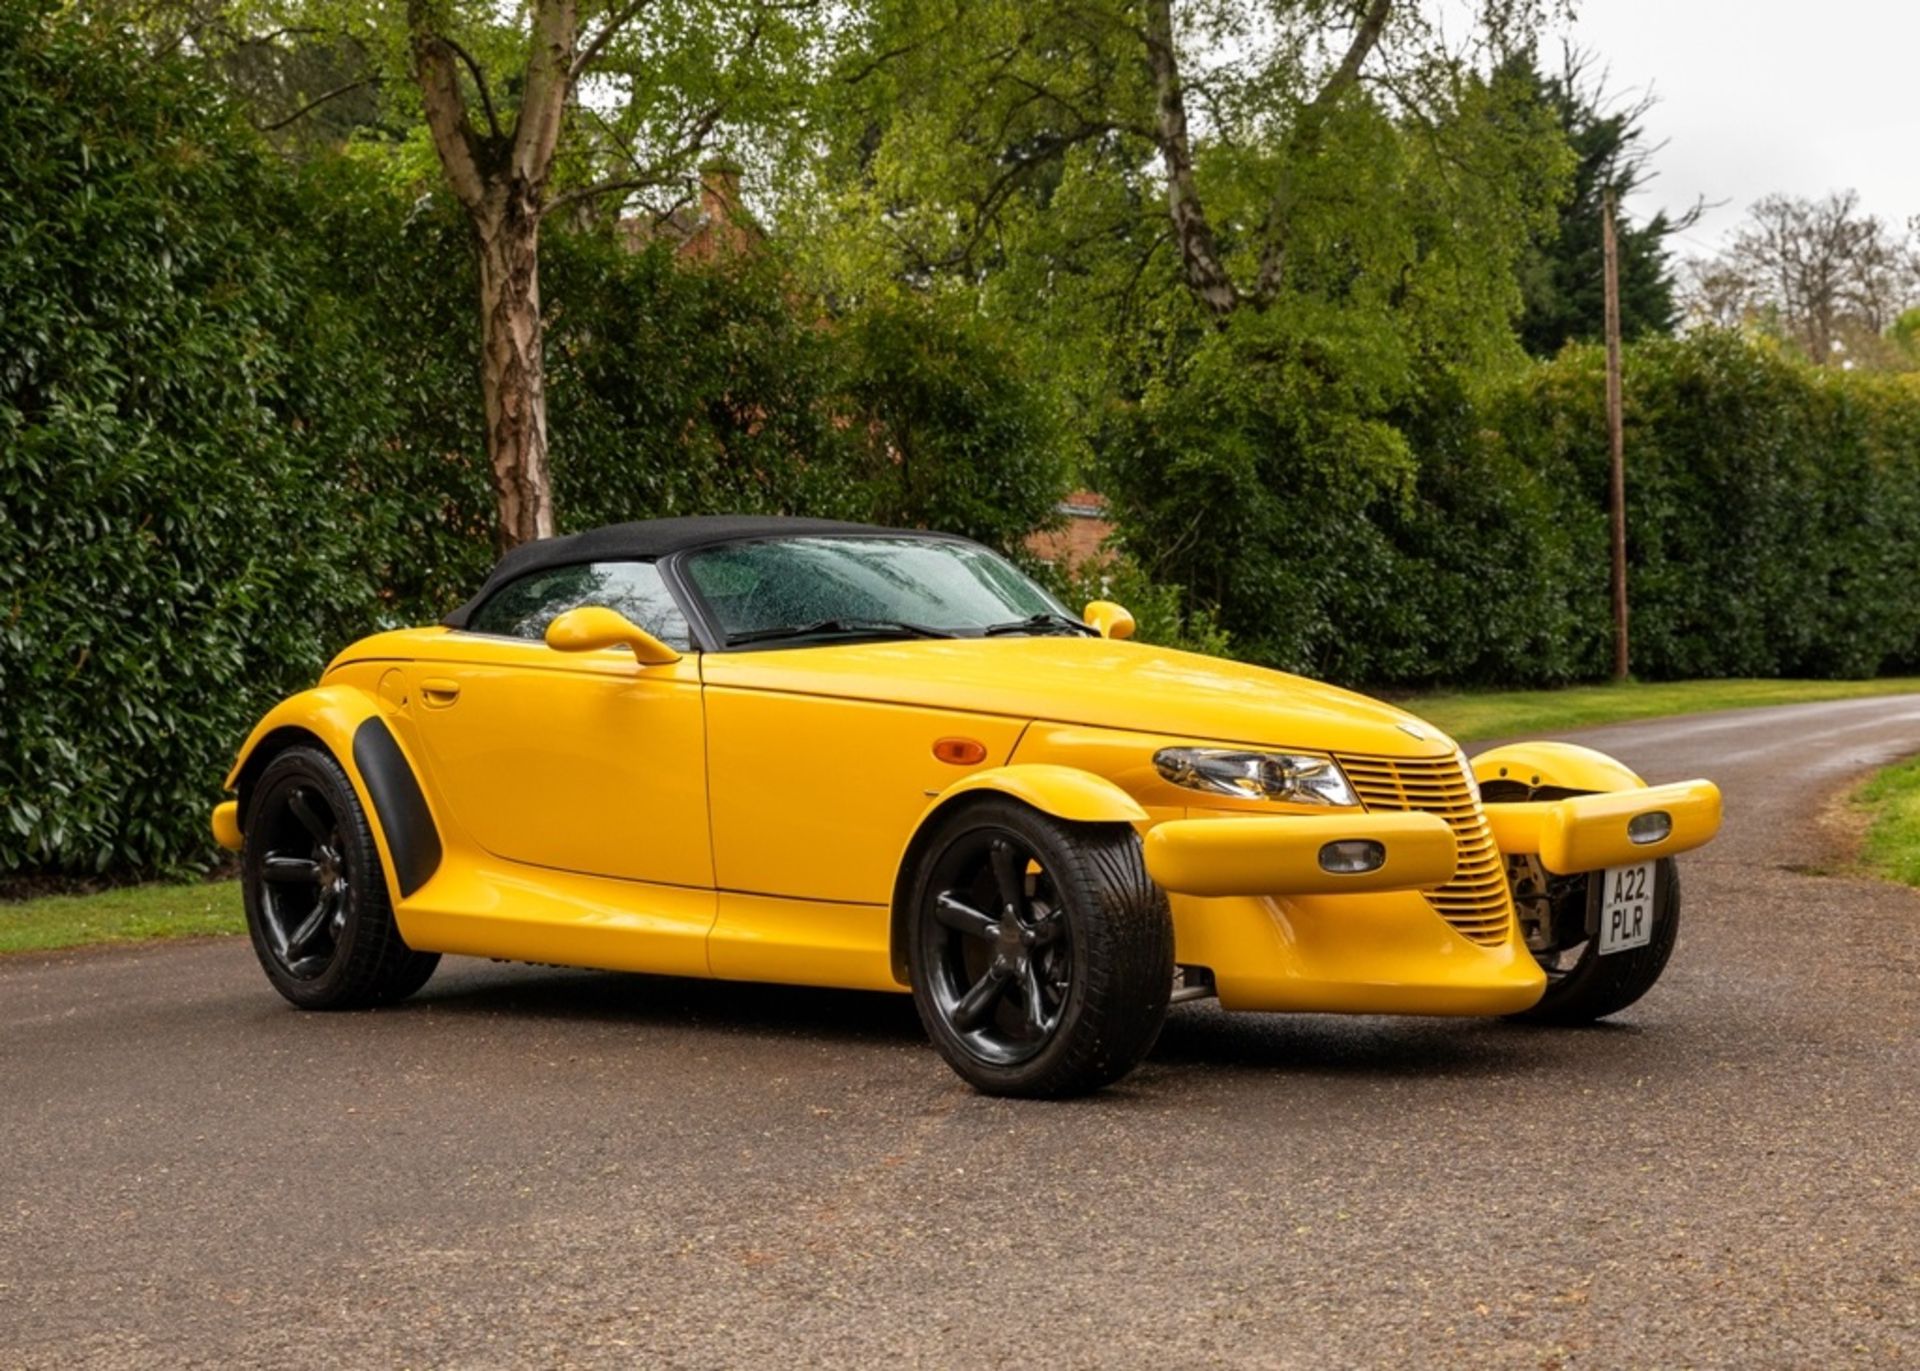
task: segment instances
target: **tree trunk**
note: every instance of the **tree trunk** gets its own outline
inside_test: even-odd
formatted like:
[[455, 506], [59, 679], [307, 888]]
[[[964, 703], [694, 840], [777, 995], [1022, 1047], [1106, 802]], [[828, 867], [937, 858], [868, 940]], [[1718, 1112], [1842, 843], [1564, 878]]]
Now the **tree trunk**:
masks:
[[553, 535], [555, 528], [549, 472], [538, 266], [539, 213], [525, 184], [515, 179], [489, 193], [485, 204], [472, 215], [478, 256], [482, 334], [481, 374], [488, 460], [498, 511], [497, 542], [503, 551], [524, 542]]
[[1238, 293], [1220, 260], [1214, 235], [1200, 199], [1194, 175], [1188, 121], [1174, 40], [1170, 0], [1147, 0], [1144, 12], [1147, 62], [1155, 93], [1155, 139], [1164, 162], [1170, 218], [1188, 289], [1218, 320], [1227, 317], [1240, 304]]
[[[511, 134], [502, 129], [478, 65], [438, 29], [448, 15], [429, 0], [407, 0], [413, 54], [426, 120], [450, 186], [467, 211], [474, 233], [479, 269], [482, 339], [481, 373], [487, 456], [496, 499], [497, 540], [502, 550], [554, 534], [553, 498], [549, 479], [538, 263], [539, 219], [565, 106], [575, 74], [577, 0], [533, 0], [527, 69]], [[462, 64], [471, 72], [488, 123], [485, 136], [474, 129], [459, 79]]]

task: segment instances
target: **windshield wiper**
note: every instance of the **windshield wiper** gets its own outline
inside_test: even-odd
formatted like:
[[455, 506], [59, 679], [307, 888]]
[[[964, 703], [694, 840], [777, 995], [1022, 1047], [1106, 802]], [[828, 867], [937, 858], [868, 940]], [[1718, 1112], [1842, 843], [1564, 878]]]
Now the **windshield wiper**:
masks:
[[1030, 633], [1058, 632], [1064, 630], [1084, 635], [1098, 636], [1098, 630], [1089, 625], [1052, 611], [1043, 611], [1025, 619], [991, 625], [982, 630], [982, 636], [989, 637], [1025, 632]]
[[900, 620], [835, 617], [795, 626], [785, 626], [728, 634], [725, 641], [730, 646], [792, 638], [823, 636], [893, 636], [919, 638], [954, 638], [954, 633], [928, 626]]

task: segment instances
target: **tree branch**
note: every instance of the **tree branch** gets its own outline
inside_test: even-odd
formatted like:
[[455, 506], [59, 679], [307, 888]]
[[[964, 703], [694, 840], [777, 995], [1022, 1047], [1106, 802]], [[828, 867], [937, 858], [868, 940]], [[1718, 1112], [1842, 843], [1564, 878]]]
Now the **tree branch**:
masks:
[[484, 74], [478, 63], [464, 47], [450, 37], [442, 39], [462, 61], [469, 71], [475, 84], [493, 136], [497, 138], [502, 137], [502, 131]]
[[1089, 116], [1075, 104], [1075, 99], [1099, 93], [1092, 88], [1076, 97], [1067, 96], [1010, 70], [1003, 74], [1003, 79], [1028, 91], [1031, 99], [1052, 104], [1074, 120], [1078, 126], [1072, 136], [1076, 138], [1106, 132], [1125, 132], [1152, 142], [1156, 135], [1153, 127], [1128, 121]]
[[591, 66], [618, 31], [633, 20], [653, 0], [630, 0], [621, 9], [608, 17], [597, 31], [582, 47], [572, 62], [568, 79], [575, 80]]
[[428, 0], [408, 0], [407, 12], [416, 76], [421, 88], [426, 121], [453, 192], [470, 211], [478, 208], [486, 196], [486, 180], [481, 168], [481, 158], [459, 83], [452, 47], [435, 30]]
[[1292, 163], [1313, 153], [1317, 146], [1325, 116], [1357, 82], [1365, 60], [1377, 44], [1391, 10], [1392, 0], [1371, 0], [1342, 59], [1317, 94], [1301, 112], [1286, 143], [1278, 183], [1263, 220], [1260, 236], [1263, 243], [1253, 296], [1262, 308], [1277, 296], [1283, 281], [1287, 241], [1286, 229], [1292, 210]]
[[1391, 9], [1392, 0], [1371, 0], [1368, 10], [1364, 14], [1344, 57], [1309, 106], [1311, 110], [1322, 111], [1330, 107], [1355, 83], [1366, 58], [1377, 44]]
[[662, 173], [603, 181], [590, 186], [577, 188], [558, 195], [545, 204], [542, 211], [543, 215], [551, 214], [567, 206], [618, 192], [629, 192], [673, 183], [675, 177]]
[[836, 79], [847, 85], [858, 85], [896, 59], [908, 55], [943, 35], [952, 25], [948, 23], [941, 25], [930, 34], [909, 41], [875, 55], [850, 74], [842, 75]]
[[517, 179], [534, 192], [536, 199], [548, 176], [562, 126], [565, 105], [572, 88], [577, 36], [577, 0], [534, 0], [529, 55], [511, 152], [511, 167]]
[[376, 73], [338, 86], [315, 98], [285, 117], [267, 124], [255, 124], [255, 128], [262, 133], [273, 132], [293, 123], [323, 104], [333, 99], [359, 89], [380, 83], [381, 77]]
[[1144, 11], [1147, 61], [1156, 97], [1155, 140], [1166, 170], [1168, 208], [1186, 282], [1195, 299], [1218, 320], [1224, 320], [1240, 304], [1240, 297], [1219, 258], [1215, 237], [1200, 199], [1194, 175], [1190, 135], [1173, 34], [1171, 0], [1146, 0]]
[[626, 192], [674, 183], [678, 178], [677, 166], [704, 145], [706, 137], [725, 111], [725, 101], [715, 101], [685, 126], [687, 130], [676, 146], [650, 166], [642, 166], [629, 150], [625, 155], [635, 175], [610, 179], [588, 186], [574, 189], [557, 196], [543, 207], [542, 214], [549, 213], [569, 205], [617, 192]]

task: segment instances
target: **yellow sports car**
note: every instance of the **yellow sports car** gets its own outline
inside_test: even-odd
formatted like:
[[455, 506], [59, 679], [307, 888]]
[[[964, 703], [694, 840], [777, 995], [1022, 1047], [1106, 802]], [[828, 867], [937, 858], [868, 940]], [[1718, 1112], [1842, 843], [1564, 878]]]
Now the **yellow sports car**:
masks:
[[1705, 780], [1653, 787], [1600, 753], [1554, 742], [1501, 747], [1472, 759], [1422, 720], [1362, 696], [1267, 669], [1132, 643], [1126, 610], [1096, 601], [1079, 618], [995, 552], [958, 537], [802, 519], [709, 518], [623, 524], [516, 548], [444, 625], [368, 636], [259, 722], [241, 749], [211, 823], [219, 841], [241, 853], [252, 943], [275, 989], [314, 1010], [391, 1002], [420, 988], [444, 953], [670, 974], [911, 992], [932, 1041], [961, 1077], [989, 1093], [1048, 1096], [1092, 1090], [1120, 1078], [1151, 1048], [1171, 1002], [1210, 995], [1230, 1010], [1501, 1015], [1569, 1023], [1615, 1013], [1652, 987], [1672, 951], [1680, 909], [1672, 855], [1710, 840], [1720, 820], [1719, 792]]

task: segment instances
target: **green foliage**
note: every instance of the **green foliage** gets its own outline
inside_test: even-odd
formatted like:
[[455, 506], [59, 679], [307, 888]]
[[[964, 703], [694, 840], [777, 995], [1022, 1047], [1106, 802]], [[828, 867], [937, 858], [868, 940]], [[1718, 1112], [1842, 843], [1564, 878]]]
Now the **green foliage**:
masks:
[[1068, 567], [1046, 565], [1030, 568], [1069, 608], [1078, 611], [1097, 598], [1122, 604], [1135, 618], [1135, 641], [1216, 656], [1227, 656], [1232, 644], [1210, 609], [1190, 608], [1182, 588], [1151, 579], [1132, 559], [1120, 553]]
[[[0, 690], [0, 870], [167, 870], [210, 857], [205, 818], [238, 742], [269, 703], [311, 682], [333, 650], [377, 627], [434, 620], [465, 596], [491, 562], [491, 500], [483, 461], [467, 228], [445, 199], [402, 197], [377, 162], [323, 157], [294, 165], [273, 156], [188, 63], [130, 59], [119, 36], [61, 20], [34, 0], [0, 0], [0, 138], [16, 153], [0, 166]], [[549, 387], [556, 482], [568, 526], [673, 513], [761, 510], [892, 518], [960, 529], [1008, 547], [1049, 514], [1063, 478], [1053, 428], [1014, 359], [966, 315], [907, 302], [863, 305], [840, 317], [796, 289], [773, 258], [689, 267], [662, 245], [636, 254], [593, 232], [551, 232], [546, 241]]]
[[0, 247], [0, 691], [8, 714], [0, 734], [0, 867], [160, 867], [205, 844], [185, 836], [203, 827], [209, 775], [288, 676], [311, 676], [344, 628], [369, 614], [375, 593], [341, 540], [331, 456], [304, 421], [317, 401], [354, 426], [363, 371], [324, 331], [309, 331], [305, 283], [312, 265], [279, 169], [179, 64], [153, 60], [133, 83], [116, 37], [54, 22], [43, 4], [8, 0], [0, 15]]
[[[1105, 474], [1126, 545], [1157, 579], [1188, 587], [1185, 609], [1213, 608], [1243, 657], [1360, 684], [1553, 684], [1607, 675], [1611, 657], [1603, 358], [1598, 348], [1570, 348], [1556, 361], [1473, 388], [1435, 372], [1369, 417], [1359, 396], [1290, 380], [1298, 371], [1322, 386], [1337, 364], [1307, 367], [1289, 353], [1248, 354], [1230, 332], [1197, 352], [1221, 356], [1118, 415], [1107, 434]], [[1634, 346], [1626, 362], [1629, 551], [1634, 673], [1649, 680], [1742, 676], [1860, 677], [1911, 666], [1920, 658], [1920, 607], [1908, 591], [1920, 576], [1920, 389], [1907, 378], [1815, 370], [1733, 336], [1709, 332]]]
[[[1569, 194], [1559, 205], [1556, 222], [1536, 237], [1518, 268], [1526, 307], [1517, 324], [1522, 345], [1535, 357], [1552, 357], [1568, 341], [1597, 342], [1603, 338], [1603, 201], [1609, 189], [1620, 206], [1649, 179], [1645, 164], [1651, 153], [1643, 124], [1648, 102], [1607, 108], [1603, 89], [1585, 82], [1586, 61], [1570, 54], [1565, 70], [1555, 78], [1541, 75], [1530, 55], [1511, 62], [1506, 77], [1530, 91], [1557, 122], [1576, 160]], [[1692, 220], [1688, 214], [1677, 224], [1662, 211], [1638, 225], [1619, 212], [1615, 223], [1620, 286], [1620, 327], [1624, 340], [1672, 333], [1677, 319], [1673, 265], [1666, 240]]]
[[785, 290], [775, 261], [745, 260], [701, 268], [677, 265], [670, 249], [660, 243], [637, 255], [609, 240], [555, 233], [543, 243], [548, 316], [547, 353], [557, 501], [564, 524], [571, 529], [638, 517], [717, 511], [860, 513], [857, 494], [837, 454], [830, 392], [834, 341]]
[[835, 329], [843, 359], [836, 379], [837, 413], [864, 490], [862, 504], [879, 523], [947, 529], [1010, 549], [1031, 530], [1050, 521], [1068, 477], [1053, 419], [1038, 388], [1016, 372], [978, 315], [938, 299], [903, 296], [871, 301]]
[[[1808, 368], [1730, 334], [1704, 331], [1681, 341], [1651, 341], [1629, 351], [1625, 371], [1629, 543], [1634, 672], [1653, 679], [1714, 676], [1858, 677], [1910, 665], [1920, 653], [1920, 608], [1909, 592], [1920, 572], [1920, 390], [1904, 379]], [[1579, 597], [1578, 623], [1604, 624], [1606, 463], [1603, 357], [1595, 347], [1571, 350], [1501, 396], [1490, 417], [1502, 443], [1556, 492], [1571, 567], [1593, 569], [1568, 595]], [[1606, 656], [1602, 643], [1567, 643], [1579, 675], [1601, 675]]]

